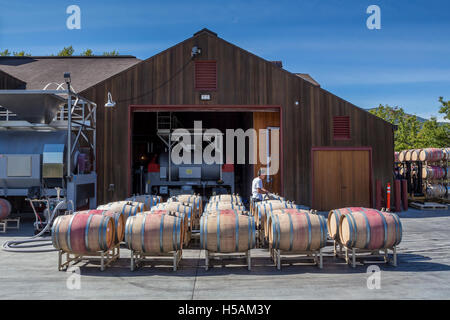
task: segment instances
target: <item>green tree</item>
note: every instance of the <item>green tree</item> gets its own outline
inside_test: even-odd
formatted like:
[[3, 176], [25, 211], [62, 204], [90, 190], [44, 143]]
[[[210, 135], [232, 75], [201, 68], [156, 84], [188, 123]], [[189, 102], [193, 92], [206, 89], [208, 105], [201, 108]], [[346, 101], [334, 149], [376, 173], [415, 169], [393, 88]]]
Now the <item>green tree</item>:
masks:
[[0, 56], [10, 56], [11, 54], [11, 52], [7, 49], [3, 50], [5, 51], [0, 51]]
[[440, 96], [439, 101], [442, 105], [440, 108], [439, 113], [445, 114], [444, 115], [444, 119], [450, 120], [450, 100], [446, 101], [445, 102], [442, 96], [441, 98]]
[[63, 49], [59, 52], [58, 52], [57, 56], [73, 56], [74, 50], [72, 46], [72, 45], [68, 47], [64, 47], [64, 49]]
[[418, 134], [421, 128], [421, 125], [416, 116], [412, 115], [406, 115], [402, 107], [394, 107], [379, 105], [379, 107], [370, 110], [371, 113], [397, 126], [397, 129], [394, 133], [394, 140], [395, 150], [398, 151], [414, 148], [417, 143]]
[[93, 56], [93, 51], [91, 49], [87, 49], [80, 55], [85, 56]]
[[119, 52], [115, 50], [114, 50], [110, 52], [105, 52], [104, 51], [103, 56], [118, 56], [119, 54]]
[[450, 144], [450, 128], [449, 124], [445, 123], [442, 124], [438, 123], [436, 118], [432, 117], [431, 119], [424, 122], [420, 131], [418, 135], [417, 140], [416, 148], [421, 148], [434, 147], [439, 148], [448, 147]]

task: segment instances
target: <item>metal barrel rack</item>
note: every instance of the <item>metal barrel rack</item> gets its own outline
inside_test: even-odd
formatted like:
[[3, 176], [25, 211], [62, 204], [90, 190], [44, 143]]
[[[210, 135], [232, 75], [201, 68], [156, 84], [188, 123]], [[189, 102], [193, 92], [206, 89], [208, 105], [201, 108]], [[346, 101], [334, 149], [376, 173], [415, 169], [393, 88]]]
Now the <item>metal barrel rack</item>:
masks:
[[92, 262], [93, 261], [100, 261], [100, 267], [101, 271], [104, 271], [106, 267], [111, 265], [115, 261], [119, 259], [120, 255], [120, 244], [116, 244], [116, 245], [108, 250], [104, 251], [95, 252], [86, 254], [78, 254], [67, 252], [60, 250], [58, 252], [58, 271], [66, 270], [70, 267], [71, 263], [73, 265], [79, 262], [84, 261]]
[[[352, 267], [355, 268], [357, 259], [374, 259], [372, 258], [380, 259], [380, 258], [384, 260], [380, 261], [363, 261], [363, 263], [373, 263], [371, 264], [380, 263], [389, 263], [395, 267], [397, 266], [397, 249], [396, 245], [391, 248], [378, 249], [374, 250], [367, 249], [349, 248], [337, 241], [334, 241], [334, 255], [339, 258], [343, 258], [347, 264], [351, 264]], [[389, 250], [391, 253], [391, 257], [389, 257]]]
[[[0, 233], [6, 233], [7, 229], [14, 229], [19, 230], [20, 228], [20, 217], [16, 217], [18, 218], [7, 218], [3, 220], [0, 220]], [[8, 226], [8, 223], [16, 223], [16, 226], [11, 226], [13, 227]]]
[[275, 264], [277, 269], [281, 270], [282, 259], [287, 260], [293, 261], [293, 260], [297, 261], [302, 260], [312, 260], [321, 270], [323, 267], [323, 260], [322, 249], [318, 250], [293, 252], [276, 249], [270, 249], [270, 255]]
[[156, 253], [148, 254], [131, 250], [130, 269], [132, 271], [134, 271], [145, 264], [151, 264], [157, 261], [159, 262], [163, 259], [156, 259], [162, 257], [172, 258], [172, 263], [173, 271], [177, 271], [180, 262], [182, 258], [182, 250], [173, 251], [166, 253], [154, 254]]
[[244, 252], [226, 253], [222, 253], [212, 252], [208, 250], [205, 250], [205, 270], [209, 270], [211, 260], [220, 260], [222, 261], [226, 259], [245, 259], [247, 264], [247, 267], [250, 272], [251, 268], [251, 250], [248, 250]]

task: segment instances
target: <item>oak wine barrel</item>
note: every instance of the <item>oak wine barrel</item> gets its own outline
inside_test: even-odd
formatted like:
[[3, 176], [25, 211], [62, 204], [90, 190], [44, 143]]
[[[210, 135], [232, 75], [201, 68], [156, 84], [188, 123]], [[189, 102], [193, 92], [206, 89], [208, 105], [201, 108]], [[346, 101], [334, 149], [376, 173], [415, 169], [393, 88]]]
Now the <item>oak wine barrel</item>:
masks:
[[450, 148], [445, 148], [441, 149], [443, 150], [443, 157], [444, 155], [443, 159], [446, 160], [450, 160]]
[[245, 211], [245, 208], [242, 203], [224, 202], [209, 202], [205, 207], [205, 211], [216, 210], [223, 210], [234, 209], [238, 210]]
[[138, 215], [151, 214], [157, 214], [162, 215], [160, 214], [172, 215], [178, 217], [182, 220], [182, 228], [181, 232], [182, 234], [182, 238], [181, 242], [183, 243], [183, 246], [187, 246], [189, 243], [191, 239], [191, 230], [189, 227], [189, 220], [186, 214], [181, 212], [172, 212], [168, 210], [163, 209], [161, 210], [146, 211], [138, 213]]
[[181, 218], [174, 215], [160, 214], [140, 214], [131, 217], [126, 221], [125, 236], [125, 243], [130, 250], [145, 254], [154, 254], [167, 253], [180, 250], [182, 249], [183, 237], [183, 222]]
[[284, 214], [288, 214], [305, 213], [309, 213], [309, 211], [307, 210], [294, 208], [290, 209], [288, 209], [282, 208], [284, 209], [280, 209], [272, 210], [274, 211], [268, 213], [266, 219], [265, 218], [264, 233], [265, 239], [268, 239], [269, 237], [269, 231], [268, 222], [270, 217], [274, 215]]
[[161, 202], [161, 197], [156, 195], [136, 195], [126, 199], [127, 201], [138, 202], [143, 203], [144, 205], [143, 211], [147, 211], [149, 210], [155, 205]]
[[422, 168], [422, 178], [427, 179], [431, 179], [429, 180], [436, 179], [441, 179], [445, 177], [446, 175], [446, 169], [441, 167], [435, 166], [426, 166]]
[[395, 213], [383, 212], [373, 209], [366, 209], [365, 211], [353, 212], [340, 216], [339, 234], [340, 240], [342, 244], [349, 248], [355, 248], [373, 250], [392, 248], [400, 243], [402, 236], [402, 225], [399, 218]]
[[86, 254], [109, 250], [114, 245], [115, 239], [115, 226], [114, 219], [110, 216], [95, 214], [74, 214], [58, 216], [55, 220], [52, 227], [52, 242], [54, 247], [69, 253], [82, 254]]
[[267, 214], [273, 211], [273, 210], [282, 209], [298, 209], [301, 207], [291, 202], [286, 202], [275, 200], [271, 200], [267, 201], [257, 202], [255, 208], [255, 217], [257, 226], [263, 226], [266, 224], [266, 220]]
[[327, 224], [327, 226], [328, 232], [331, 238], [335, 240], [339, 240], [339, 224], [340, 218], [341, 216], [351, 212], [364, 211], [367, 209], [360, 207], [346, 207], [348, 208], [343, 208], [331, 210], [328, 215]]
[[419, 159], [420, 161], [435, 162], [444, 159], [444, 152], [442, 149], [436, 148], [426, 148], [420, 151]]
[[119, 202], [114, 202], [103, 205], [97, 207], [98, 210], [109, 210], [115, 212], [119, 212], [123, 214], [126, 220], [129, 216], [133, 216], [140, 212], [144, 211], [144, 204], [139, 202], [125, 201], [117, 201]]
[[431, 184], [426, 186], [426, 193], [429, 198], [441, 198], [445, 197], [446, 193], [447, 193], [447, 189], [444, 185], [438, 184]]
[[178, 212], [186, 214], [192, 228], [192, 226], [193, 222], [196, 215], [197, 215], [197, 211], [193, 207], [183, 203], [179, 202], [163, 202], [153, 207], [150, 211], [159, 210], [166, 210], [172, 212]]
[[222, 195], [218, 195], [212, 196], [210, 197], [209, 202], [228, 202], [239, 203], [243, 203], [242, 199], [239, 195], [231, 194], [233, 195], [227, 194], [220, 194]]
[[9, 217], [10, 213], [11, 213], [12, 207], [9, 201], [3, 198], [0, 198], [0, 221]]
[[400, 151], [398, 157], [399, 162], [404, 162], [406, 161], [405, 158], [407, 150], [402, 150], [404, 151]]
[[285, 251], [296, 252], [309, 251], [318, 250], [326, 245], [327, 235], [326, 221], [323, 216], [309, 213], [304, 211], [300, 211], [296, 213], [272, 215], [268, 217], [269, 241], [269, 247], [273, 249], [277, 249]]
[[419, 161], [419, 156], [422, 150], [423, 149], [415, 149], [411, 151], [411, 161]]
[[115, 225], [115, 244], [122, 242], [124, 238], [125, 226], [125, 220], [124, 216], [121, 212], [117, 212], [106, 210], [83, 210], [85, 211], [80, 211], [73, 213], [76, 214], [87, 214], [89, 215], [94, 214], [106, 216], [109, 216], [113, 218]]
[[203, 208], [202, 197], [198, 195], [183, 194], [185, 195], [179, 195], [175, 198], [180, 202], [193, 204], [199, 214], [199, 217], [202, 213]]
[[411, 161], [411, 154], [413, 150], [406, 150], [405, 157], [405, 161]]
[[250, 215], [242, 215], [237, 213], [233, 210], [220, 210], [217, 214], [211, 215], [202, 215], [200, 222], [200, 246], [201, 248], [209, 251], [222, 253], [245, 252], [255, 247], [256, 241], [256, 234], [254, 217]]

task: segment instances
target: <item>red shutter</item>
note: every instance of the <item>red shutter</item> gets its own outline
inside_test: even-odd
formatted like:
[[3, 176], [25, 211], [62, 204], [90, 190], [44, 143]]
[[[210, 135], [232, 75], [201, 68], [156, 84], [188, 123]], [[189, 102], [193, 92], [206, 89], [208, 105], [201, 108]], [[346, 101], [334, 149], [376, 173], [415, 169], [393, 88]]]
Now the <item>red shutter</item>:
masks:
[[335, 116], [333, 119], [333, 139], [336, 140], [349, 140], [350, 138], [350, 117], [348, 116]]
[[202, 61], [195, 61], [195, 90], [202, 90], [209, 91], [217, 89], [217, 68], [216, 61], [206, 60]]

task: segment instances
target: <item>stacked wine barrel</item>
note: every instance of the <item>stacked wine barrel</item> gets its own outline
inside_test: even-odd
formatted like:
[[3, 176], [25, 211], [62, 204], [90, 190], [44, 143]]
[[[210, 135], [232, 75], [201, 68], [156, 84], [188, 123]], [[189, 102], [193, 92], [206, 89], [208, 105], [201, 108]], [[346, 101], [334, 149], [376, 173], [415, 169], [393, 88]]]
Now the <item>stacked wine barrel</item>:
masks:
[[[421, 149], [414, 149], [401, 151], [398, 156], [400, 162], [422, 162], [422, 171], [419, 173], [424, 181], [422, 187], [423, 191], [427, 198], [432, 199], [450, 198], [448, 190], [449, 183], [448, 162], [450, 159], [450, 148], [425, 148]], [[405, 167], [400, 170], [401, 175], [406, 173]]]
[[52, 226], [52, 242], [54, 247], [65, 252], [70, 253], [84, 255], [107, 251], [115, 245], [119, 244], [123, 237], [123, 217], [121, 213], [118, 214], [111, 211], [93, 210], [88, 211], [78, 212], [73, 213], [75, 214], [58, 216], [55, 220]]
[[255, 220], [253, 216], [248, 214], [240, 196], [234, 194], [230, 195], [220, 195], [212, 196], [205, 208], [200, 221], [200, 248], [213, 252], [225, 253], [244, 252], [254, 248], [256, 244], [256, 233]]
[[0, 198], [0, 221], [5, 219], [9, 217], [10, 213], [11, 213], [12, 207], [9, 201], [3, 198]]
[[400, 219], [396, 214], [388, 212], [384, 212], [368, 208], [360, 208], [355, 207], [351, 208], [336, 209], [329, 212], [328, 219], [328, 230], [330, 237], [348, 248], [353, 248], [371, 250], [376, 250], [392, 248], [400, 243], [402, 238], [402, 225]]

